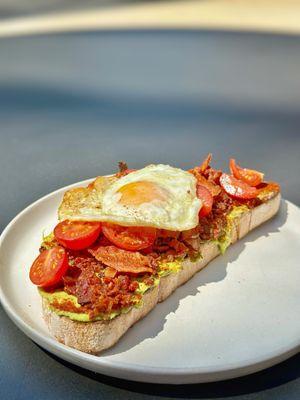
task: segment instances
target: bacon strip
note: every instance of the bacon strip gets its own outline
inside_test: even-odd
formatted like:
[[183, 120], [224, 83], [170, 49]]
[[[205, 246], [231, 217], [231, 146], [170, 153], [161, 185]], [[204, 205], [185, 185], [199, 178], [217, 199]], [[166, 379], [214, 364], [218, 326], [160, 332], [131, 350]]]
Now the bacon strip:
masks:
[[153, 250], [156, 252], [161, 253], [173, 254], [178, 256], [188, 252], [188, 249], [183, 242], [171, 237], [167, 238], [158, 238], [156, 242], [153, 246]]
[[210, 181], [203, 176], [201, 171], [200, 167], [196, 167], [193, 169], [189, 170], [189, 172], [193, 174], [197, 180], [197, 183], [202, 185], [203, 186], [204, 186], [211, 192], [212, 196], [217, 196], [221, 191], [221, 190], [220, 186], [211, 181]]
[[148, 257], [143, 255], [138, 252], [133, 252], [120, 249], [115, 246], [101, 246], [96, 249], [88, 250], [97, 260], [110, 267], [116, 269], [119, 273], [131, 274], [135, 275], [148, 273], [152, 274], [154, 271], [151, 265], [151, 261]]

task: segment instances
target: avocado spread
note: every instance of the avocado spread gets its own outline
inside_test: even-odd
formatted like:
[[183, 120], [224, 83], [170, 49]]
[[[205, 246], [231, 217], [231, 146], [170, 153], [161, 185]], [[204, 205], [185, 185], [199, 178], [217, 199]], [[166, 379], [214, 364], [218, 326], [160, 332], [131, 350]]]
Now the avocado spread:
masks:
[[248, 211], [249, 209], [247, 206], [243, 205], [241, 206], [234, 206], [230, 213], [227, 216], [227, 223], [226, 227], [224, 231], [216, 242], [222, 255], [223, 254], [224, 254], [228, 247], [231, 243], [231, 233], [233, 228], [234, 222], [235, 219], [239, 217], [244, 213]]
[[[64, 310], [59, 309], [53, 306], [52, 303], [57, 302], [59, 303], [67, 301], [72, 302], [75, 307], [79, 309], [82, 307], [78, 302], [76, 297], [62, 290], [57, 290], [53, 292], [48, 292], [41, 288], [38, 288], [39, 292], [42, 297], [47, 300], [49, 308], [57, 314], [57, 315], [66, 316], [73, 320], [84, 322], [87, 322], [99, 320], [110, 320], [121, 314], [127, 313], [131, 308], [131, 307], [122, 308], [118, 310], [115, 310], [109, 313], [102, 313], [98, 315], [94, 318], [90, 320], [89, 314], [84, 312], [72, 312]], [[139, 286], [136, 290], [136, 294], [143, 294], [151, 288], [157, 286], [160, 280], [157, 277], [154, 281], [153, 285], [146, 285], [143, 281], [139, 282]], [[137, 299], [133, 307], [141, 307], [143, 303], [141, 299]]]
[[179, 259], [176, 260], [171, 262], [163, 262], [159, 263], [158, 274], [158, 275], [160, 278], [166, 276], [170, 274], [179, 272], [181, 270], [182, 266], [182, 261]]

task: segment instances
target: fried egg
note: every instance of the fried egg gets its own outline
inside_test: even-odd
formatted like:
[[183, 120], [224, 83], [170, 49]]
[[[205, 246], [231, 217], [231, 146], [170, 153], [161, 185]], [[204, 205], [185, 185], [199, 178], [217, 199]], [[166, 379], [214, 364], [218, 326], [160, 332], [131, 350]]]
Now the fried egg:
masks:
[[102, 221], [114, 223], [125, 226], [147, 226], [176, 231], [181, 231], [194, 228], [198, 223], [198, 215], [202, 204], [196, 195], [196, 178], [188, 172], [166, 165], [161, 164], [157, 165], [150, 165], [120, 178], [112, 177], [99, 177], [87, 188], [80, 188], [72, 189], [65, 193], [62, 204], [59, 209], [59, 219]]

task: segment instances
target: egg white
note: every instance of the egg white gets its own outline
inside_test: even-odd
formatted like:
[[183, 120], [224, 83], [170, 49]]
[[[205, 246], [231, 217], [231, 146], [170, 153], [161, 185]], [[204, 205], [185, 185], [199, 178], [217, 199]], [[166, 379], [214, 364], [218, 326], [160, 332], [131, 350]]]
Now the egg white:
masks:
[[[100, 190], [94, 189], [90, 194], [86, 194], [82, 201], [76, 193], [75, 201], [68, 199], [68, 204], [64, 204], [64, 200], [60, 210], [60, 219], [66, 219], [79, 220], [102, 221], [114, 223], [125, 226], [146, 226], [177, 231], [181, 231], [194, 228], [198, 223], [198, 215], [202, 204], [196, 195], [196, 180], [194, 176], [188, 172], [166, 165], [161, 164], [157, 165], [150, 165], [142, 169], [133, 172], [119, 179], [114, 180], [105, 186], [104, 190]], [[119, 190], [128, 184], [141, 181], [152, 183], [162, 191], [164, 195], [162, 199], [152, 199], [143, 204], [133, 205], [124, 204], [120, 201], [122, 196]]]

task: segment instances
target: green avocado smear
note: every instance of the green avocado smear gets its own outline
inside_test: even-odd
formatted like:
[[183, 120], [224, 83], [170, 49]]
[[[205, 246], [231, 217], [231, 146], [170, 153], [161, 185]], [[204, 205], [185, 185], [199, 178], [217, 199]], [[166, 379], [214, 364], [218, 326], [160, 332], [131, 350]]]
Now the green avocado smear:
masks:
[[[133, 306], [119, 309], [109, 313], [102, 313], [91, 319], [90, 318], [88, 313], [80, 312], [81, 305], [78, 302], [76, 296], [68, 294], [68, 293], [62, 290], [58, 290], [51, 292], [49, 292], [39, 287], [39, 292], [43, 299], [47, 301], [49, 309], [60, 316], [66, 316], [73, 320], [83, 322], [88, 322], [100, 320], [111, 320], [121, 314], [124, 314], [128, 312], [134, 307], [138, 308], [143, 305], [143, 300], [136, 297], [136, 300]], [[161, 261], [158, 268], [157, 276], [155, 276], [153, 285], [147, 285], [142, 280], [138, 282], [139, 285], [134, 294], [144, 294], [150, 289], [155, 287], [159, 284], [160, 278], [164, 277], [170, 274], [179, 272], [182, 268], [182, 259], [178, 259], [171, 262]], [[73, 312], [59, 309], [52, 305], [54, 302], [62, 303], [60, 302], [71, 301], [75, 307], [78, 308], [78, 312]]]
[[184, 260], [179, 258], [171, 262], [160, 262], [159, 265], [157, 275], [158, 273], [159, 278], [161, 278], [170, 275], [170, 274], [179, 272], [182, 268], [182, 261]]
[[[49, 309], [54, 312], [58, 315], [68, 317], [73, 320], [83, 322], [88, 322], [100, 320], [110, 320], [116, 317], [121, 314], [124, 314], [131, 310], [133, 307], [140, 308], [143, 304], [143, 300], [142, 300], [133, 294], [133, 299], [134, 305], [130, 307], [121, 308], [113, 311], [109, 313], [102, 313], [91, 319], [88, 313], [82, 312], [73, 312], [59, 309], [52, 305], [55, 302], [62, 303], [66, 301], [72, 302], [74, 306], [80, 310], [81, 306], [78, 302], [76, 296], [69, 294], [62, 290], [56, 290], [52, 292], [48, 292], [41, 288], [38, 288], [38, 290], [43, 299], [47, 301]], [[158, 285], [160, 279], [155, 276], [153, 285], [147, 285], [141, 281], [139, 282], [139, 286], [134, 293], [143, 295], [145, 293], [150, 289]]]
[[218, 246], [221, 253], [223, 255], [231, 243], [231, 238], [232, 230], [234, 226], [234, 220], [241, 217], [241, 215], [249, 211], [249, 208], [245, 205], [241, 205], [243, 206], [234, 206], [230, 213], [227, 216], [227, 223], [226, 227], [219, 238], [215, 242]]

